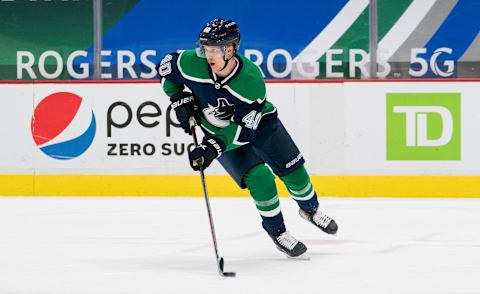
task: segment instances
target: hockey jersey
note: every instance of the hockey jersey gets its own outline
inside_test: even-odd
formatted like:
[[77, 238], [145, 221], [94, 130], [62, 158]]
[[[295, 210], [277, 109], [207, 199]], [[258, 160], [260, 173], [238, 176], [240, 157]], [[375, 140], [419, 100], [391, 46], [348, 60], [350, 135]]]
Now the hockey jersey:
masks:
[[194, 50], [188, 50], [166, 55], [159, 65], [158, 69], [165, 93], [169, 96], [185, 90], [190, 90], [195, 96], [197, 105], [200, 109], [201, 115], [201, 125], [204, 130], [222, 140], [226, 145], [226, 151], [249, 143], [255, 136], [256, 130], [261, 126], [261, 122], [270, 117], [277, 117], [276, 107], [266, 99], [266, 89], [264, 80], [258, 67], [252, 62], [242, 55], [237, 53], [235, 57], [238, 61], [236, 66], [230, 75], [223, 78], [217, 77], [208, 64], [206, 59], [198, 56]]

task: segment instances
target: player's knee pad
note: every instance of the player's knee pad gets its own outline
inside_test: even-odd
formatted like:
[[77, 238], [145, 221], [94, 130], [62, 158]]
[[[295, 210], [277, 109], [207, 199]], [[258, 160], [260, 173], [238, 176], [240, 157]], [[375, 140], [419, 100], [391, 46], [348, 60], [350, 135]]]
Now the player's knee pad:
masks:
[[278, 195], [274, 179], [274, 176], [269, 168], [264, 164], [258, 164], [253, 167], [246, 173], [244, 177], [244, 181], [252, 196], [256, 200], [261, 201], [268, 200]]

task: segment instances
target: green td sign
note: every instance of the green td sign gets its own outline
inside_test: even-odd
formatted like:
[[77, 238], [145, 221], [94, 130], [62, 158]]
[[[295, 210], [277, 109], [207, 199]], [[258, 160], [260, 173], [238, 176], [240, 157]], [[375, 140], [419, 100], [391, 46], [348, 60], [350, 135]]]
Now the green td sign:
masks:
[[461, 129], [460, 125], [461, 119], [461, 100], [460, 93], [387, 93], [386, 108], [386, 134], [387, 160], [461, 160]]

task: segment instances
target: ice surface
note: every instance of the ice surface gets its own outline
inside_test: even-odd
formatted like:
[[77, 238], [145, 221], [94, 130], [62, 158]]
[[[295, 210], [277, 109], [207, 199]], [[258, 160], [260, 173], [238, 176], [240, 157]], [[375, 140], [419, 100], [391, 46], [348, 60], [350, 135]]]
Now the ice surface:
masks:
[[280, 198], [288, 230], [292, 235], [306, 243], [311, 260], [290, 260], [278, 252], [260, 225], [260, 219], [250, 198], [212, 198], [211, 202], [221, 256], [225, 257], [225, 271], [237, 271], [237, 278], [221, 278], [217, 273], [207, 216], [203, 198], [136, 198], [122, 197], [98, 198], [0, 197], [0, 293], [56, 294], [139, 293], [314, 293], [319, 294], [352, 293], [385, 294], [398, 293], [467, 294], [480, 293], [480, 199], [450, 199], [320, 198], [322, 209], [337, 220], [339, 231], [337, 236], [326, 235], [298, 216], [295, 202], [291, 199]]

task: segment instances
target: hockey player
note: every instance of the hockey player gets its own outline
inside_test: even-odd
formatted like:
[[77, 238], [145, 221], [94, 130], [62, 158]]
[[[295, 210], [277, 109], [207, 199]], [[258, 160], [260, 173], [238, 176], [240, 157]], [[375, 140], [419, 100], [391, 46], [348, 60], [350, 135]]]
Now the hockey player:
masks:
[[[158, 71], [163, 83], [163, 89], [170, 98], [172, 107], [182, 128], [190, 135], [189, 119], [193, 116], [206, 135], [200, 145], [189, 152], [190, 165], [196, 171], [207, 168], [216, 158], [239, 186], [248, 189], [262, 218], [262, 225], [279, 250], [291, 257], [301, 256], [307, 249], [305, 245], [288, 233], [285, 227], [273, 174], [278, 176], [286, 186], [292, 198], [298, 203], [300, 216], [328, 234], [336, 234], [337, 226], [334, 220], [320, 211], [317, 196], [304, 165], [304, 159], [296, 145], [278, 118], [275, 106], [266, 99], [266, 86], [259, 68], [253, 63], [238, 52], [240, 41], [240, 33], [237, 25], [233, 20], [215, 19], [206, 24], [200, 33], [195, 50], [190, 50], [168, 54], [158, 66]], [[191, 91], [186, 91], [185, 86]]]

